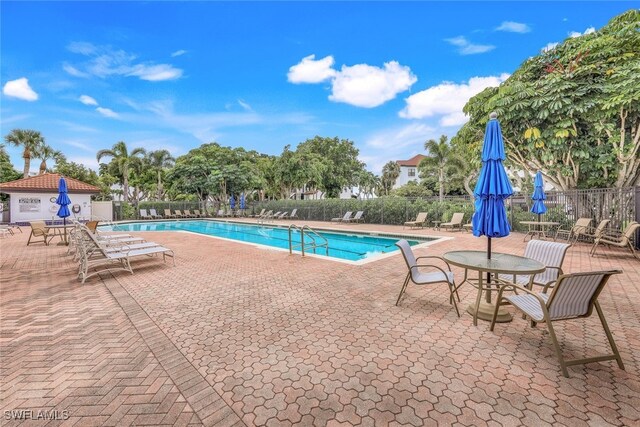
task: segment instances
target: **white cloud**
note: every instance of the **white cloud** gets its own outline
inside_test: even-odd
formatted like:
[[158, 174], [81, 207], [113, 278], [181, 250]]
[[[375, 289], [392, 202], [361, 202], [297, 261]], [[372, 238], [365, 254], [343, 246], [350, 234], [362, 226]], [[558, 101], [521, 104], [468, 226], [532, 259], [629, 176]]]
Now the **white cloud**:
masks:
[[181, 56], [187, 53], [187, 51], [185, 50], [180, 50], [173, 52], [171, 55], [172, 57], [176, 57]]
[[331, 55], [315, 61], [315, 55], [312, 54], [302, 59], [300, 63], [290, 67], [287, 76], [289, 82], [298, 84], [299, 83], [319, 83], [335, 76], [336, 72], [332, 67], [334, 63], [334, 59]]
[[397, 94], [407, 90], [418, 80], [411, 72], [409, 67], [400, 65], [396, 60], [384, 64], [383, 68], [362, 64], [351, 66], [343, 65], [341, 71], [333, 78], [332, 93], [328, 99], [338, 102], [342, 102], [356, 106], [370, 108], [375, 107], [395, 98]]
[[448, 43], [454, 46], [458, 47], [458, 52], [462, 55], [467, 55], [485, 53], [495, 49], [495, 46], [491, 45], [484, 45], [474, 44], [470, 42], [463, 36], [458, 36], [453, 38], [445, 39]]
[[382, 68], [365, 64], [358, 64], [351, 66], [343, 65], [339, 71], [333, 68], [334, 60], [332, 56], [328, 56], [319, 60], [315, 60], [315, 55], [311, 55], [302, 59], [300, 63], [289, 68], [288, 81], [292, 83], [319, 83], [329, 79], [332, 87], [329, 99], [335, 102], [341, 102], [360, 107], [371, 108], [378, 106], [396, 97], [398, 93], [408, 90], [417, 79], [411, 72], [409, 67], [400, 65], [396, 60], [385, 63]]
[[500, 26], [495, 29], [498, 31], [512, 32], [519, 33], [526, 33], [531, 31], [531, 28], [527, 24], [510, 21], [504, 21]]
[[546, 45], [546, 46], [542, 48], [542, 52], [547, 52], [552, 50], [560, 44], [557, 42], [551, 42]]
[[82, 95], [79, 97], [79, 101], [83, 103], [84, 105], [97, 106], [98, 104], [98, 102], [93, 98], [87, 95]]
[[241, 99], [240, 98], [237, 102], [244, 110], [249, 112], [253, 112], [253, 110], [251, 106], [243, 100]]
[[93, 146], [88, 142], [84, 142], [76, 140], [64, 140], [63, 142], [68, 145], [88, 152], [92, 152], [92, 153], [96, 151], [94, 146]]
[[64, 71], [73, 76], [78, 77], [85, 78], [90, 77], [90, 74], [81, 71], [69, 64], [65, 63], [63, 66]]
[[465, 123], [467, 119], [463, 113], [462, 109], [469, 99], [483, 90], [488, 87], [496, 87], [508, 78], [509, 74], [504, 73], [498, 76], [476, 77], [471, 78], [468, 82], [459, 84], [448, 82], [444, 82], [412, 95], [405, 99], [407, 106], [399, 113], [400, 117], [411, 119], [418, 119], [435, 116], [441, 116], [440, 123], [441, 126], [457, 126]]
[[380, 175], [383, 166], [388, 162], [394, 160], [401, 160], [408, 159], [419, 153], [424, 154], [424, 142], [430, 139], [436, 139], [442, 132], [435, 128], [423, 123], [416, 122], [403, 126], [384, 129], [375, 132], [365, 139], [365, 148], [360, 150], [362, 154], [359, 156], [360, 160], [366, 163], [369, 170]]
[[103, 78], [111, 76], [134, 76], [147, 81], [154, 81], [175, 80], [183, 76], [183, 70], [175, 67], [170, 64], [157, 64], [148, 61], [144, 62], [138, 61], [136, 55], [127, 52], [123, 50], [116, 50], [108, 46], [95, 46], [89, 43], [79, 42], [74, 42], [67, 47], [72, 52], [84, 55], [91, 58], [80, 64], [73, 65], [66, 63], [63, 66], [64, 70], [71, 75], [79, 77], [88, 77], [92, 75]]
[[567, 35], [571, 38], [574, 38], [593, 33], [596, 31], [594, 27], [589, 27], [582, 33], [576, 31], [572, 31]]
[[98, 112], [104, 116], [106, 117], [113, 118], [118, 118], [119, 116], [119, 114], [108, 108], [101, 107], [97, 107], [96, 110]]
[[28, 101], [35, 101], [38, 99], [38, 95], [30, 86], [27, 78], [23, 77], [15, 80], [9, 81], [4, 85], [3, 89], [3, 93], [7, 96], [16, 98]]

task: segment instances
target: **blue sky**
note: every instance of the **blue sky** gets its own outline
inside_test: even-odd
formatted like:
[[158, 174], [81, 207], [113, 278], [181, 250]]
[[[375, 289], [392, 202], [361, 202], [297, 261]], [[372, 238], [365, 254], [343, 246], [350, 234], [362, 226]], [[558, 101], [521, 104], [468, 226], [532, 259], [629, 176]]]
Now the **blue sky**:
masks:
[[[176, 157], [208, 141], [278, 155], [286, 144], [293, 146], [316, 135], [345, 138], [354, 141], [369, 169], [379, 174], [383, 163], [423, 153], [423, 141], [444, 134], [453, 136], [465, 120], [461, 110], [467, 99], [487, 86], [498, 85], [524, 61], [552, 43], [602, 27], [614, 16], [632, 8], [632, 2], [157, 2], [1, 2], [0, 130], [4, 138], [13, 128], [39, 129], [50, 145], [66, 154], [68, 158], [96, 168], [95, 152], [122, 140], [132, 148], [167, 149]], [[19, 148], [7, 147], [15, 166], [21, 171], [23, 162]]]

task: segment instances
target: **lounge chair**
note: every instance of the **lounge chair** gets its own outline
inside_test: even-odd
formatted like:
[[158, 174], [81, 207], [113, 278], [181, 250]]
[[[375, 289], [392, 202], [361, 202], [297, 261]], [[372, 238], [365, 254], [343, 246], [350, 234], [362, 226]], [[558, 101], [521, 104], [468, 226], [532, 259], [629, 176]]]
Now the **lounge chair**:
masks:
[[505, 281], [532, 289], [532, 285], [547, 286], [551, 286], [563, 272], [562, 267], [567, 251], [571, 245], [564, 243], [539, 240], [530, 240], [525, 247], [524, 257], [533, 259], [542, 263], [546, 267], [545, 271], [532, 276], [530, 275], [517, 275], [501, 274], [497, 277], [502, 281]]
[[259, 214], [250, 215], [250, 217], [254, 218], [258, 218], [263, 216], [265, 213], [266, 209], [263, 208]]
[[590, 251], [591, 256], [594, 256], [597, 248], [601, 243], [612, 247], [625, 248], [629, 248], [633, 256], [640, 259], [634, 248], [633, 238], [635, 234], [640, 228], [640, 223], [634, 221], [630, 223], [622, 233], [618, 235], [602, 235], [596, 239]]
[[[31, 232], [28, 239], [27, 246], [33, 243], [44, 243], [48, 246], [50, 241], [54, 236], [46, 225], [44, 221], [31, 221], [29, 223], [31, 227]], [[31, 239], [36, 237], [42, 237], [42, 240], [36, 240], [32, 241]]]
[[176, 218], [186, 218], [186, 215], [181, 212], [183, 211], [179, 210], [174, 210]]
[[193, 218], [196, 216], [189, 211], [191, 210], [186, 210], [185, 208], [184, 212], [184, 216], [188, 218]]
[[351, 218], [349, 218], [345, 220], [343, 220], [343, 222], [350, 223], [359, 223], [364, 221], [363, 214], [364, 216], [364, 211], [357, 211], [355, 215]]
[[605, 219], [600, 221], [600, 222], [596, 228], [590, 227], [584, 231], [583, 235], [594, 241], [598, 238], [603, 236], [607, 227], [611, 221], [609, 219]]
[[414, 221], [408, 221], [404, 223], [403, 228], [407, 227], [407, 226], [411, 228], [423, 228], [425, 223], [427, 222], [427, 218], [428, 214], [427, 212], [419, 212]]
[[[619, 270], [569, 274], [560, 276], [552, 292], [547, 294], [547, 287], [541, 292], [534, 292], [526, 288], [515, 285], [505, 285], [499, 290], [490, 330], [494, 330], [498, 310], [501, 305], [510, 304], [530, 318], [532, 326], [540, 322], [545, 322], [564, 376], [569, 377], [567, 366], [611, 360], [616, 360], [620, 369], [624, 370], [624, 366], [620, 355], [601, 308], [597, 301], [598, 296], [612, 275], [623, 273]], [[562, 354], [562, 350], [558, 342], [552, 323], [556, 321], [587, 317], [591, 316], [594, 306], [614, 354], [611, 354], [581, 359], [565, 360]], [[516, 290], [522, 292], [522, 294], [503, 296], [503, 292], [507, 290]]]
[[161, 219], [164, 217], [161, 215], [157, 214], [156, 209], [151, 208], [149, 212], [150, 212], [150, 217], [151, 215], [152, 219]]
[[297, 208], [292, 210], [290, 216], [289, 214], [289, 219], [298, 219], [297, 212]]
[[[451, 304], [452, 302], [459, 318], [460, 316], [456, 301], [456, 296], [460, 300], [455, 286], [454, 275], [449, 265], [443, 258], [436, 256], [422, 256], [416, 258], [408, 242], [403, 239], [395, 243], [400, 249], [408, 268], [407, 274], [395, 305], [398, 306], [402, 297], [405, 292], [410, 280], [417, 285], [428, 285], [440, 283], [446, 283], [449, 288], [449, 298]], [[418, 260], [427, 258], [440, 260], [446, 265], [446, 269], [432, 264], [417, 264]], [[420, 271], [420, 268], [430, 268], [430, 272]]]
[[351, 217], [352, 213], [352, 211], [347, 211], [344, 215], [343, 217], [332, 218], [331, 221], [332, 222], [344, 222], [348, 221]]
[[205, 217], [204, 216], [200, 211], [201, 210], [195, 209], [194, 210], [194, 214], [193, 212], [194, 217], [201, 218]]
[[559, 228], [556, 232], [554, 239], [554, 241], [561, 237], [565, 238], [567, 242], [571, 241], [575, 242], [589, 230], [592, 219], [590, 218], [579, 218], [571, 229], [568, 230]]
[[288, 211], [283, 211], [279, 216], [275, 217], [275, 219], [282, 220], [288, 218]]
[[149, 256], [159, 254], [163, 254], [163, 259], [166, 263], [166, 257], [171, 257], [175, 267], [175, 257], [172, 250], [163, 246], [157, 246], [134, 249], [126, 246], [122, 246], [118, 249], [108, 248], [103, 247], [95, 238], [93, 234], [85, 230], [81, 230], [84, 238], [79, 246], [81, 257], [78, 277], [84, 284], [86, 279], [105, 270], [120, 269], [126, 270], [133, 274], [131, 263], [131, 258], [144, 255]]
[[462, 230], [462, 222], [464, 217], [464, 213], [454, 213], [450, 222], [442, 223], [440, 224], [440, 228], [445, 228], [453, 230], [455, 229]]
[[12, 235], [16, 234], [14, 230], [18, 230], [21, 234], [23, 232], [20, 226], [15, 224], [0, 224], [0, 229], [2, 229], [6, 230], [6, 233]]
[[140, 219], [152, 219], [152, 216], [148, 214], [146, 209], [140, 209], [139, 211]]
[[176, 218], [176, 215], [171, 213], [171, 210], [169, 209], [164, 209], [164, 217], [167, 218]]

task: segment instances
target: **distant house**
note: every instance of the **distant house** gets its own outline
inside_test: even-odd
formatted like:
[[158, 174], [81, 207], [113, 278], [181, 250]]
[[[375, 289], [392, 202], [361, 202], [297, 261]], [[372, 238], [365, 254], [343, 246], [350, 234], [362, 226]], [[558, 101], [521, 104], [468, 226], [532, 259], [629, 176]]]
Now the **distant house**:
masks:
[[420, 181], [418, 170], [418, 164], [427, 156], [420, 154], [418, 154], [413, 157], [407, 160], [398, 160], [397, 163], [400, 167], [400, 174], [396, 180], [393, 188], [397, 188], [407, 184], [411, 181], [415, 181], [419, 183]]
[[[60, 206], [55, 203], [58, 195], [58, 188], [60, 175], [55, 173], [46, 173], [0, 184], [0, 192], [9, 195], [9, 216], [6, 220], [12, 222], [25, 222], [35, 220], [51, 220], [58, 219], [56, 215]], [[91, 195], [100, 193], [100, 188], [72, 178], [67, 178], [68, 194], [72, 204], [69, 208], [75, 218], [82, 219], [90, 219], [92, 214]]]

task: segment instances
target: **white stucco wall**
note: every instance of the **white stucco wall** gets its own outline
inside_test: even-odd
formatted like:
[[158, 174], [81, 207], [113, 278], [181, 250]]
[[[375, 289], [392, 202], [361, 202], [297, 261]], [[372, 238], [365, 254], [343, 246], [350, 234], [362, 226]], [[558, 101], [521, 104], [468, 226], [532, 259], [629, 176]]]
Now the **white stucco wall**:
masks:
[[[60, 206], [51, 201], [57, 199], [58, 193], [9, 193], [9, 198], [10, 222], [23, 222], [35, 220], [58, 220], [57, 213]], [[81, 210], [78, 214], [71, 213], [71, 218], [75, 217], [80, 220], [91, 219], [91, 202], [89, 194], [78, 194], [70, 193], [69, 196], [72, 205], [69, 206], [70, 212], [73, 205], [79, 205]]]
[[[411, 181], [415, 181], [419, 183], [420, 181], [419, 175], [418, 168], [414, 166], [400, 166], [400, 174], [396, 180], [396, 182], [393, 188], [397, 188], [401, 186], [405, 185]], [[411, 177], [409, 175], [409, 170], [411, 169], [415, 170], [415, 176]]]

